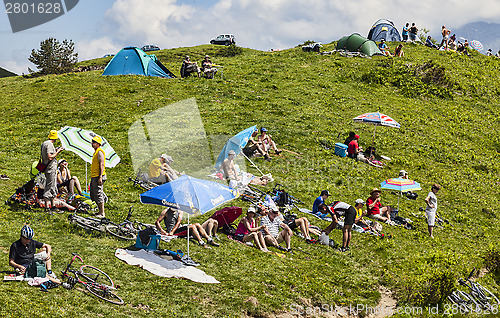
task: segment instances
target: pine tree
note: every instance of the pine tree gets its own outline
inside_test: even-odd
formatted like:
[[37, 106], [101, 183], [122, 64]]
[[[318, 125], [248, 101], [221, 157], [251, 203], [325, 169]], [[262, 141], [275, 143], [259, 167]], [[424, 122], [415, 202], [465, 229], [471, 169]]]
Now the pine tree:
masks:
[[[62, 43], [53, 38], [49, 38], [41, 42], [40, 49], [37, 50], [33, 49], [28, 60], [38, 67], [40, 74], [46, 75], [47, 74], [62, 74], [71, 71], [78, 60], [78, 53], [74, 52], [74, 44], [70, 39], [69, 41], [65, 39]], [[30, 73], [34, 72], [30, 69], [29, 69]]]

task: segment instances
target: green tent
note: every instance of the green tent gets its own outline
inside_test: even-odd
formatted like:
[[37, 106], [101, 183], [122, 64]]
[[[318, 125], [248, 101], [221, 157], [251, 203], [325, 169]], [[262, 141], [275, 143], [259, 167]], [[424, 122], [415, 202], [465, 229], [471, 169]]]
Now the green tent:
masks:
[[336, 50], [346, 50], [352, 52], [361, 52], [369, 56], [378, 55], [383, 55], [375, 42], [364, 37], [357, 33], [351, 34], [353, 35], [342, 37], [337, 43]]

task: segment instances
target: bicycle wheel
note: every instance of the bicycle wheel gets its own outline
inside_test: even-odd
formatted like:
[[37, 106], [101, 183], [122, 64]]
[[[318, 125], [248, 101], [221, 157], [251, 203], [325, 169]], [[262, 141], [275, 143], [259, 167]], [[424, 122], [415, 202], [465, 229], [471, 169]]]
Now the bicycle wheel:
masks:
[[83, 278], [88, 282], [92, 282], [100, 284], [106, 287], [113, 288], [114, 288], [114, 284], [112, 280], [106, 273], [99, 269], [95, 267], [88, 265], [82, 265], [79, 270], [77, 274]]
[[109, 288], [100, 284], [92, 282], [88, 282], [90, 283], [86, 283], [86, 287], [89, 292], [95, 296], [99, 298], [114, 304], [120, 305], [124, 303], [124, 301], [118, 296], [112, 292], [111, 292]]
[[458, 305], [460, 309], [461, 313], [465, 314], [474, 310], [474, 303], [471, 299], [471, 298], [467, 293], [457, 290], [448, 295], [448, 299], [449, 301]]
[[462, 291], [458, 291], [456, 292], [460, 295], [460, 299], [464, 300], [467, 304], [467, 308], [470, 308], [470, 311], [473, 311], [477, 313], [480, 313], [483, 307], [482, 303], [477, 300], [472, 293], [470, 294]]
[[69, 221], [87, 230], [93, 230], [103, 232], [105, 231], [104, 226], [101, 222], [101, 220], [97, 219], [83, 217], [76, 215], [69, 215], [68, 218]]
[[108, 224], [105, 228], [108, 233], [118, 238], [126, 240], [136, 240], [137, 235], [133, 232], [136, 232], [128, 228], [121, 226], [112, 224]]
[[485, 296], [484, 297], [483, 299], [485, 304], [489, 308], [485, 308], [489, 310], [492, 306], [497, 305], [497, 307], [500, 303], [499, 300], [494, 294], [484, 287], [478, 283], [476, 283], [476, 288], [482, 293], [481, 297]]

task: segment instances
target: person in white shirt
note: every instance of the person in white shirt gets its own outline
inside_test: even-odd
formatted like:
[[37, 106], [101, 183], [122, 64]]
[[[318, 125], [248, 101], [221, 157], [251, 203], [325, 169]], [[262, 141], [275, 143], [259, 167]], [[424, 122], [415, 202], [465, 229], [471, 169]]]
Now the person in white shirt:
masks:
[[433, 233], [433, 229], [435, 225], [435, 220], [437, 208], [437, 199], [436, 195], [437, 193], [441, 188], [442, 187], [438, 184], [433, 184], [431, 191], [425, 199], [427, 206], [425, 210], [427, 216], [428, 228], [429, 233], [431, 238], [434, 238]]

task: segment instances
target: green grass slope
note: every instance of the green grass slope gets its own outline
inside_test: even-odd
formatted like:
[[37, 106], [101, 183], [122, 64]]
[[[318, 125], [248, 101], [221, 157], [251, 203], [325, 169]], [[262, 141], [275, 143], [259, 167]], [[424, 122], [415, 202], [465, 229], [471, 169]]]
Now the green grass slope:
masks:
[[[5, 205], [0, 206], [0, 269], [8, 272], [8, 250], [25, 221], [34, 226], [37, 240], [53, 245], [53, 267], [59, 273], [75, 251], [87, 262], [108, 272], [121, 287], [118, 292], [127, 305], [119, 307], [99, 301], [76, 290], [55, 289], [43, 294], [23, 283], [5, 282], [0, 284], [1, 316], [24, 317], [87, 317], [91, 315], [119, 317], [268, 317], [299, 308], [360, 304], [376, 306], [380, 298], [378, 286], [382, 285], [393, 291], [399, 306], [439, 306], [444, 311], [443, 300], [458, 278], [467, 274], [473, 266], [482, 267], [486, 256], [492, 270], [480, 280], [499, 294], [498, 257], [499, 223], [500, 179], [500, 118], [499, 95], [500, 60], [473, 53], [472, 58], [406, 44], [404, 58], [381, 58], [363, 59], [301, 52], [299, 48], [270, 53], [245, 49], [241, 55], [227, 57], [222, 47], [203, 46], [154, 52], [162, 62], [177, 75], [184, 54], [199, 62], [207, 52], [215, 63], [224, 65], [224, 79], [209, 80], [194, 78], [168, 80], [137, 76], [100, 76], [101, 71], [32, 78], [15, 77], [0, 79], [0, 111], [3, 115], [0, 127], [0, 173], [9, 175], [10, 180], [0, 180], [0, 197], [3, 201], [28, 180], [28, 165], [39, 157], [40, 146], [50, 129], [59, 129], [65, 125], [85, 128], [103, 134], [121, 157], [121, 164], [109, 170], [105, 190], [111, 199], [106, 208], [109, 219], [118, 220], [125, 218], [127, 207], [134, 204], [136, 220], [153, 223], [161, 207], [141, 205], [138, 199], [141, 191], [126, 181], [133, 173], [127, 134], [129, 126], [148, 112], [195, 96], [207, 135], [232, 135], [254, 124], [267, 127], [280, 147], [300, 154], [285, 153], [269, 162], [255, 160], [262, 170], [268, 172], [292, 194], [310, 205], [322, 189], [329, 189], [332, 199], [352, 202], [357, 198], [367, 198], [371, 189], [405, 169], [423, 188], [417, 201], [401, 200], [401, 214], [414, 220], [415, 230], [385, 226], [383, 232], [393, 234], [393, 239], [381, 239], [353, 232], [351, 252], [343, 254], [325, 246], [309, 245], [297, 237], [291, 239], [295, 254], [279, 258], [222, 238], [220, 247], [209, 251], [192, 244], [191, 257], [202, 264], [198, 267], [222, 282], [214, 285], [198, 284], [187, 280], [159, 278], [141, 269], [127, 265], [114, 257], [115, 248], [125, 248], [127, 244], [107, 236], [84, 232], [67, 223], [66, 214], [49, 216], [38, 210], [14, 210]], [[401, 124], [401, 129], [377, 128], [375, 141], [378, 152], [393, 159], [383, 170], [339, 156], [321, 146], [343, 140], [352, 129], [361, 135], [360, 144], [366, 148], [370, 143], [375, 127], [352, 122], [353, 117], [372, 110], [388, 114]], [[444, 186], [439, 195], [439, 213], [453, 224], [436, 230], [435, 240], [428, 239], [425, 220], [414, 216], [434, 181]], [[83, 179], [86, 171], [82, 160], [65, 151], [73, 173]], [[163, 248], [185, 249], [185, 240], [176, 240]], [[383, 191], [383, 202], [396, 205], [397, 197]], [[308, 217], [313, 224], [324, 228], [327, 223]], [[81, 63], [85, 65], [106, 63], [101, 59]], [[341, 231], [334, 231], [330, 237], [340, 241]], [[335, 44], [328, 44], [323, 49], [332, 50]], [[247, 207], [246, 203], [235, 201], [235, 205]], [[194, 220], [201, 222], [208, 216], [200, 216]]]

